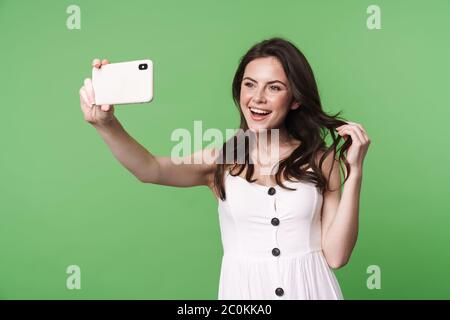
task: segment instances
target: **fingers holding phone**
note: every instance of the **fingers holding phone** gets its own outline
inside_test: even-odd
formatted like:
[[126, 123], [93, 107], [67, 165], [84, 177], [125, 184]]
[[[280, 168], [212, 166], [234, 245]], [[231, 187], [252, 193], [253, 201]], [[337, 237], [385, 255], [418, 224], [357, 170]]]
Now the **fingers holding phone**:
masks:
[[81, 107], [87, 122], [95, 125], [97, 124], [102, 125], [106, 124], [114, 118], [114, 105], [120, 105], [146, 103], [153, 101], [153, 61], [149, 59], [145, 59], [112, 63], [110, 64], [107, 59], [94, 59], [91, 64], [92, 66], [92, 79], [86, 79], [80, 91], [80, 99]]
[[[90, 123], [94, 125], [105, 125], [113, 119], [114, 115], [114, 106], [106, 104], [102, 105], [95, 105], [95, 97], [92, 80], [88, 78], [84, 80], [84, 85], [80, 89], [80, 100], [81, 108], [83, 112], [85, 120]], [[92, 67], [100, 69], [104, 65], [108, 64], [110, 62], [106, 59], [102, 60], [98, 59], [94, 59], [92, 63]]]
[[106, 59], [101, 60], [97, 58], [95, 58], [92, 63], [92, 67], [94, 67], [98, 69], [100, 69], [102, 65], [110, 64], [108, 63], [110, 62]]

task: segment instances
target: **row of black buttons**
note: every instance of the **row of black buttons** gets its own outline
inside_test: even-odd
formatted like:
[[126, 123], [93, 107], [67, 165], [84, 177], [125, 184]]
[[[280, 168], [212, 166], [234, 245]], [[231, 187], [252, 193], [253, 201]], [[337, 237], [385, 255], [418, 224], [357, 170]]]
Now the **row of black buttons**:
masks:
[[[281, 287], [277, 287], [275, 291], [275, 294], [280, 297], [284, 295], [284, 291]], [[280, 223], [279, 219], [274, 217], [273, 219], [272, 217], [271, 224], [274, 226], [278, 226]], [[281, 253], [279, 248], [273, 248], [272, 251], [272, 255], [275, 256], [279, 256], [280, 254]], [[276, 191], [276, 190], [274, 187], [270, 187], [268, 190], [268, 194], [272, 196], [275, 195]]]

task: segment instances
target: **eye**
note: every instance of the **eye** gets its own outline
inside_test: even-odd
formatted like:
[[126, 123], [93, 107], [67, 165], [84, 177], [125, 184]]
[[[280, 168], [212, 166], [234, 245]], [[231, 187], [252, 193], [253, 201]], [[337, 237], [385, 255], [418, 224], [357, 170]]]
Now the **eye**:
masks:
[[274, 85], [270, 87], [272, 89], [270, 90], [279, 91], [282, 89], [278, 86]]
[[251, 87], [253, 87], [253, 83], [249, 82], [246, 82], [245, 84], [244, 82], [244, 86]]

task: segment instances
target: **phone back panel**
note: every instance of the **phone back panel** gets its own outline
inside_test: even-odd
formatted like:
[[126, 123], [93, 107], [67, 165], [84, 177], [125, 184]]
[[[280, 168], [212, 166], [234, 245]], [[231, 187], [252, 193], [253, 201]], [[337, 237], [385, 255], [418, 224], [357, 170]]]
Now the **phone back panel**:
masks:
[[[99, 69], [93, 67], [92, 74], [92, 80], [95, 97], [95, 101], [96, 105], [109, 104], [113, 105], [150, 102], [153, 98], [153, 65], [152, 60], [139, 60], [108, 64], [103, 66]], [[143, 64], [147, 64], [147, 68], [143, 69]]]

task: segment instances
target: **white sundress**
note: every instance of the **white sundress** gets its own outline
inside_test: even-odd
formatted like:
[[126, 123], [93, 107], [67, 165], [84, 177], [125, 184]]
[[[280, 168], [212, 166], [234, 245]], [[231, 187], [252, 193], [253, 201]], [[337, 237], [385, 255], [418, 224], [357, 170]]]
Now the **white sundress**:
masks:
[[224, 179], [226, 195], [226, 201], [218, 200], [218, 209], [223, 249], [218, 296], [218, 300], [235, 300], [246, 299], [250, 300], [305, 299], [338, 300], [343, 299], [340, 287], [332, 269], [328, 266], [321, 248], [321, 210], [323, 198], [314, 184], [309, 182], [285, 182], [286, 186], [298, 189], [294, 191], [285, 189], [280, 186], [268, 187], [259, 184], [247, 182], [244, 178], [232, 175], [226, 170]]

